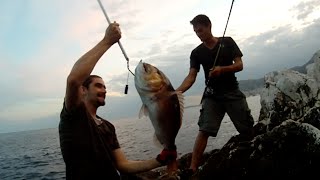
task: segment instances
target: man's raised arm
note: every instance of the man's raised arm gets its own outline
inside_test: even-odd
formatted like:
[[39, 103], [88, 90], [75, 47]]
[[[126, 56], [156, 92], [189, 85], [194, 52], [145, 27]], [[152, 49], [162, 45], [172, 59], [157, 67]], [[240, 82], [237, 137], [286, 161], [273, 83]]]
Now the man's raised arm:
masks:
[[67, 85], [65, 99], [65, 104], [67, 109], [69, 110], [73, 107], [78, 105], [81, 101], [80, 92], [80, 88], [85, 79], [90, 75], [93, 69], [98, 61], [102, 56], [114, 43], [118, 42], [121, 37], [121, 32], [118, 23], [111, 23], [106, 30], [104, 38], [94, 47], [82, 56], [74, 65], [67, 79]]

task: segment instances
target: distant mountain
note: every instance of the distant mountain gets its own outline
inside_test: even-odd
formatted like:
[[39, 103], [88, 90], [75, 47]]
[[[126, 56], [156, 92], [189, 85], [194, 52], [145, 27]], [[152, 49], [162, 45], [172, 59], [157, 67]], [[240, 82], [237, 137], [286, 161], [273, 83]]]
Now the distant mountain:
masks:
[[241, 90], [246, 91], [247, 91], [263, 87], [264, 83], [264, 78], [260, 78], [258, 79], [254, 79], [244, 80], [240, 80], [239, 82], [239, 86]]
[[306, 66], [313, 63], [314, 62], [314, 58], [311, 58], [307, 63], [302, 66], [296, 66], [292, 68], [291, 69], [299, 72], [305, 74], [307, 74]]
[[[258, 79], [240, 80], [239, 81], [239, 86], [240, 90], [244, 92], [247, 96], [250, 95], [254, 95], [259, 94], [260, 91], [263, 87], [264, 89], [264, 77]], [[297, 71], [304, 74], [308, 73], [307, 72], [306, 67], [308, 66], [306, 65], [312, 64], [314, 61], [315, 56], [317, 53], [314, 54], [314, 55], [308, 62], [301, 66], [296, 66], [289, 69]]]

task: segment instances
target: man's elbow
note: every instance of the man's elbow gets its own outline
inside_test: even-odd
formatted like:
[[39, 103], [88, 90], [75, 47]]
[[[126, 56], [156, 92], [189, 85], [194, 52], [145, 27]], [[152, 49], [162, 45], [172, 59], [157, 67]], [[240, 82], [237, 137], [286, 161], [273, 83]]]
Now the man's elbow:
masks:
[[243, 65], [242, 62], [240, 66], [239, 64], [238, 71], [242, 71], [243, 69]]
[[117, 163], [116, 166], [118, 171], [122, 173], [134, 173], [135, 171], [131, 169], [128, 162], [123, 162], [121, 163]]
[[67, 85], [70, 87], [74, 87], [79, 86], [83, 83], [79, 81], [79, 79], [74, 76], [70, 74], [67, 78]]
[[236, 68], [237, 73], [238, 71], [242, 71], [243, 69], [243, 65], [242, 61], [239, 61], [235, 64], [237, 65]]
[[125, 168], [121, 165], [117, 165], [116, 168], [120, 173], [128, 173]]

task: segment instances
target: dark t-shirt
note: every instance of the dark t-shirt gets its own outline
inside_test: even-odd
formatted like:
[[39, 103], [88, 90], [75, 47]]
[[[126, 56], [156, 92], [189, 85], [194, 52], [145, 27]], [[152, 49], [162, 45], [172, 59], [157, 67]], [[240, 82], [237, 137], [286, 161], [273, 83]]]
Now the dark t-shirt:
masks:
[[233, 64], [233, 60], [237, 57], [242, 57], [242, 53], [237, 45], [234, 40], [230, 37], [223, 37], [225, 38], [220, 37], [218, 40], [218, 44], [211, 50], [202, 43], [191, 52], [190, 59], [190, 68], [194, 68], [200, 71], [200, 65], [202, 65], [204, 71], [206, 82], [210, 82], [206, 86], [213, 88], [217, 92], [227, 92], [232, 91], [238, 89], [238, 82], [235, 76], [235, 72], [224, 73], [217, 77], [209, 79], [208, 75], [210, 70], [213, 66], [218, 50], [220, 44], [222, 44], [215, 66], [228, 66]]
[[119, 175], [114, 165], [114, 160], [112, 156], [112, 151], [120, 147], [116, 135], [115, 129], [112, 124], [105, 120], [99, 125], [96, 124], [83, 103], [82, 103], [77, 107], [71, 110], [67, 110], [64, 103], [60, 116], [59, 130], [60, 144], [62, 155], [66, 165], [66, 173], [67, 179], [113, 179], [120, 179]]

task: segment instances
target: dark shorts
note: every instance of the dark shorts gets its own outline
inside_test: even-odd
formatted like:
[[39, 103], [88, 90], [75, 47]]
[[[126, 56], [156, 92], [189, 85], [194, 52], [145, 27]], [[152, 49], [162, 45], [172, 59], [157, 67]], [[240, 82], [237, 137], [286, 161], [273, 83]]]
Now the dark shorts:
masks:
[[235, 127], [240, 134], [248, 133], [253, 126], [254, 122], [251, 112], [247, 104], [245, 95], [239, 90], [236, 90], [231, 92], [223, 94], [223, 96], [220, 96], [218, 99], [213, 97], [205, 97], [202, 102], [202, 108], [200, 111], [200, 115], [198, 123], [199, 127], [199, 130], [208, 133], [208, 135], [215, 137], [217, 134], [220, 127], [222, 121], [226, 113], [228, 114]]

